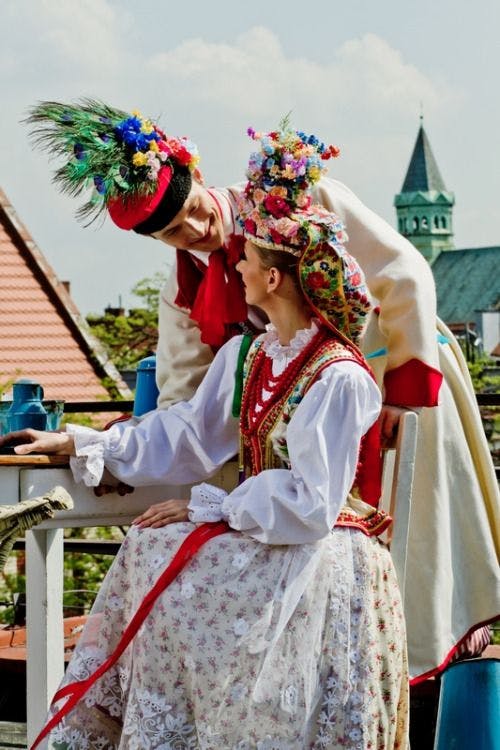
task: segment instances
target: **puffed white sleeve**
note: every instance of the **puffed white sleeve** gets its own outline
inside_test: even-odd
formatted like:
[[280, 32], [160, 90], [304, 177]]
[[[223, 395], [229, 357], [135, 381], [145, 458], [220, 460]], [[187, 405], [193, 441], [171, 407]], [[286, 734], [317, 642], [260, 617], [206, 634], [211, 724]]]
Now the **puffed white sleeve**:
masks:
[[67, 431], [73, 434], [76, 454], [70, 462], [75, 480], [93, 486], [98, 485], [105, 467], [118, 479], [132, 486], [171, 484], [186, 484], [206, 479], [238, 452], [238, 420], [231, 414], [238, 354], [242, 337], [234, 337], [220, 349], [195, 395], [190, 401], [177, 403], [167, 410], [158, 409], [150, 413], [138, 423], [121, 422], [102, 432], [73, 425], [67, 425]]
[[297, 408], [288, 426], [287, 440], [291, 469], [270, 469], [248, 479], [227, 495], [218, 489], [206, 484], [193, 488], [190, 503], [191, 521], [226, 519], [232, 528], [239, 530], [264, 543], [279, 544], [300, 544], [319, 540], [330, 532], [353, 484], [357, 465], [360, 440], [379, 415], [381, 404], [380, 392], [375, 382], [361, 366], [352, 362], [340, 362], [331, 365], [310, 389]]

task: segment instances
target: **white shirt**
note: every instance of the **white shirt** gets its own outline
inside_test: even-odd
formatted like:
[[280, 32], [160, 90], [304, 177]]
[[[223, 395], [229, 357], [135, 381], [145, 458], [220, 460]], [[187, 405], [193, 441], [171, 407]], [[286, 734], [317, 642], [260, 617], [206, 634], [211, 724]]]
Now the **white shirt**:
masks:
[[[268, 469], [248, 479], [229, 494], [205, 484], [193, 488], [190, 503], [191, 521], [226, 519], [231, 527], [266, 543], [281, 544], [298, 544], [315, 541], [329, 534], [354, 482], [360, 440], [378, 416], [381, 403], [380, 391], [368, 373], [356, 362], [345, 361], [332, 364], [324, 370], [297, 407], [287, 428], [287, 440], [291, 469]], [[108, 431], [100, 432], [77, 426], [67, 426], [74, 437], [76, 457], [71, 459], [71, 466], [76, 480], [82, 480], [89, 486], [98, 485], [105, 465], [115, 477], [133, 486], [191, 483], [204, 480], [213, 474], [238, 452], [238, 421], [231, 413], [236, 367], [241, 337], [234, 337], [220, 349], [196, 394], [190, 401], [177, 403], [169, 409], [153, 411], [138, 424], [118, 423]], [[273, 341], [273, 330], [267, 333], [267, 354], [275, 361], [296, 356], [310, 338], [298, 332], [299, 345], [282, 348]]]

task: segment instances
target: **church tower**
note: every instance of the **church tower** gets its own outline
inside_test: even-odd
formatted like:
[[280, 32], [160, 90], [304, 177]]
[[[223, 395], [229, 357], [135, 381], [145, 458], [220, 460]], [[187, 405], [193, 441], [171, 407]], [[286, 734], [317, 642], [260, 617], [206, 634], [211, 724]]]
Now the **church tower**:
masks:
[[396, 208], [399, 231], [421, 252], [431, 265], [441, 251], [454, 250], [452, 220], [452, 210], [454, 203], [454, 193], [447, 191], [440, 173], [423, 126], [423, 117], [421, 116], [418, 134], [405, 179], [400, 193], [395, 196], [394, 204]]

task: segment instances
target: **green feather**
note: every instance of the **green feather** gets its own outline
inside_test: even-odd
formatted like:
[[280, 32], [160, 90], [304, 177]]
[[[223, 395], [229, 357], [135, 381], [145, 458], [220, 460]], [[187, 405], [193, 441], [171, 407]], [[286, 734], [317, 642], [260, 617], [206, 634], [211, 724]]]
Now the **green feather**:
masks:
[[[77, 216], [90, 223], [104, 212], [108, 200], [120, 196], [125, 199], [154, 192], [156, 184], [148, 178], [149, 167], [133, 167], [132, 160], [135, 150], [119, 139], [115, 130], [117, 125], [130, 117], [128, 113], [111, 107], [95, 99], [83, 99], [73, 105], [49, 101], [40, 103], [31, 109], [25, 121], [30, 129], [30, 136], [35, 148], [46, 150], [52, 158], [65, 160], [63, 164], [54, 171], [53, 180], [62, 192], [76, 197], [94, 185], [94, 178], [98, 177], [103, 180], [104, 191], [101, 195], [95, 191], [77, 211]], [[125, 168], [126, 179], [121, 172]]]

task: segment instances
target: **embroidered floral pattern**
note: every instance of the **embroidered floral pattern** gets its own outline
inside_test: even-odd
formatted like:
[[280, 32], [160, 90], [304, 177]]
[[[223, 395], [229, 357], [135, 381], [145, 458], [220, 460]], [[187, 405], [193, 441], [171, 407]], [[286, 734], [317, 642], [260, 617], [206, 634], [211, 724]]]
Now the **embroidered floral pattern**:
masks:
[[356, 261], [344, 249], [340, 244], [335, 246], [335, 253], [326, 254], [322, 246], [311, 247], [304, 254], [299, 263], [299, 275], [302, 287], [310, 304], [341, 332], [358, 345], [366, 323], [366, 317], [371, 308], [369, 293], [360, 269]]
[[[329, 537], [316, 544], [285, 547], [268, 546], [237, 533], [228, 533], [209, 542], [157, 602], [138, 636], [110, 672], [98, 681], [84, 700], [51, 735], [48, 747], [54, 750], [201, 750], [279, 748], [293, 750], [397, 748], [405, 736], [406, 671], [404, 657], [404, 625], [396, 582], [389, 554], [379, 542], [351, 529], [335, 529]], [[84, 679], [113, 651], [122, 629], [162, 570], [152, 568], [151, 561], [166, 556], [169, 560], [193, 526], [185, 522], [158, 529], [131, 528], [108, 574], [66, 675], [66, 680]], [[108, 606], [109, 599], [118, 595], [124, 602], [121, 612]], [[182, 596], [191, 582], [197, 594], [189, 598]], [[317, 712], [317, 685], [321, 685], [321, 708]]]

